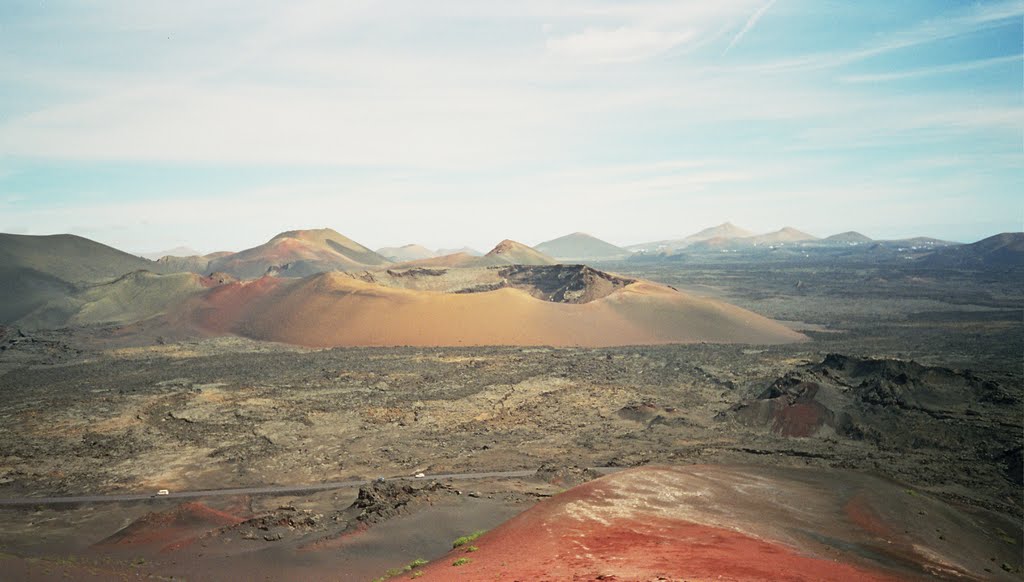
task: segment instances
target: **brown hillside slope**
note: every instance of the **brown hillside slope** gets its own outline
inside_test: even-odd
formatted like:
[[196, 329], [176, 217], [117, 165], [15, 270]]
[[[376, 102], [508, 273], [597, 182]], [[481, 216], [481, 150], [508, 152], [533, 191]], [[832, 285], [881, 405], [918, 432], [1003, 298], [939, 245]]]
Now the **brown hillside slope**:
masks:
[[483, 262], [482, 257], [474, 256], [466, 252], [457, 252], [457, 253], [422, 259], [402, 262], [396, 265], [396, 267], [448, 267], [452, 268], [463, 267], [472, 267], [480, 265]]
[[507, 239], [502, 241], [483, 257], [483, 261], [487, 264], [510, 264], [533, 265], [551, 265], [559, 263], [555, 259], [524, 244]]
[[337, 273], [326, 273], [295, 281], [261, 279], [257, 281], [225, 285], [190, 303], [181, 316], [207, 331], [235, 333], [249, 337], [315, 347], [403, 345], [432, 346], [480, 345], [517, 345], [598, 346], [641, 344], [709, 342], [720, 343], [784, 343], [805, 340], [804, 336], [762, 316], [722, 302], [691, 296], [648, 282], [634, 282], [599, 299], [579, 304], [561, 303], [535, 298], [525, 291], [509, 287], [484, 292], [444, 293], [384, 287]]
[[360, 269], [388, 264], [388, 260], [362, 245], [330, 229], [289, 231], [281, 233], [262, 245], [210, 261], [207, 270], [227, 273], [244, 278], [253, 278], [263, 276], [269, 268], [296, 265], [291, 271], [303, 275], [334, 270]]

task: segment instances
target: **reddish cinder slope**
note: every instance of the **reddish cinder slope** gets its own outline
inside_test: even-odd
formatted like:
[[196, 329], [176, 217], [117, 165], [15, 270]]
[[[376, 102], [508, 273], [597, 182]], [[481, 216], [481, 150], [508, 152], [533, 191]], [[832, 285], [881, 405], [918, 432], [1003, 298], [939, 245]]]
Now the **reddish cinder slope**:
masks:
[[510, 264], [533, 265], [551, 265], [559, 263], [555, 259], [522, 243], [505, 238], [481, 259], [484, 264]]
[[642, 282], [633, 283], [602, 298], [582, 304], [556, 303], [535, 298], [523, 291], [511, 288], [471, 293], [445, 293], [384, 287], [337, 273], [326, 273], [293, 282], [266, 278], [254, 282], [225, 285], [190, 303], [183, 317], [205, 330], [314, 347], [412, 345], [422, 346], [511, 345], [601, 346], [699, 342], [776, 344], [806, 340], [804, 336], [776, 322], [737, 307], [709, 299], [690, 296], [659, 285]]
[[243, 521], [242, 517], [214, 509], [198, 502], [188, 502], [167, 510], [149, 513], [96, 545], [101, 548], [149, 547], [166, 552], [180, 549], [192, 543], [197, 539], [220, 527], [234, 525]]
[[988, 537], [993, 528], [1014, 526], [993, 515], [970, 515], [923, 495], [910, 496], [893, 484], [867, 476], [838, 471], [709, 466], [653, 467], [626, 470], [582, 485], [538, 505], [473, 541], [473, 552], [462, 546], [427, 565], [417, 580], [529, 580], [533, 581], [596, 580], [865, 581], [929, 579], [934, 577], [998, 579], [1007, 572], [992, 572], [991, 560], [1003, 560], [1019, 549]]
[[225, 272], [241, 278], [254, 278], [262, 276], [272, 267], [281, 267], [289, 264], [304, 263], [311, 272], [322, 272], [332, 270], [360, 269], [388, 264], [388, 260], [362, 245], [330, 229], [294, 230], [282, 233], [262, 245], [212, 260], [206, 270]]

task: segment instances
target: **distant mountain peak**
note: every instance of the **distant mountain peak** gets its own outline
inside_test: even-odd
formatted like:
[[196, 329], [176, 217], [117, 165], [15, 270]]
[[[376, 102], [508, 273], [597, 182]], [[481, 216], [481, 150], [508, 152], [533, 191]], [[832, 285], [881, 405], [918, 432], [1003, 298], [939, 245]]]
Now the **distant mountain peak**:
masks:
[[848, 231], [836, 234], [835, 234], [825, 238], [824, 241], [831, 242], [854, 243], [864, 243], [873, 242], [872, 239], [856, 231]]
[[401, 262], [411, 261], [436, 257], [437, 253], [419, 244], [411, 243], [397, 247], [384, 247], [376, 250], [377, 253], [391, 260]]
[[532, 251], [533, 249], [522, 243], [509, 239], [504, 239], [495, 246], [491, 251], [487, 253], [487, 256], [505, 254], [515, 250], [528, 250]]
[[355, 269], [388, 264], [389, 260], [364, 246], [330, 228], [284, 231], [263, 244], [237, 253], [212, 260], [208, 268], [212, 270], [223, 271], [242, 278], [253, 278], [263, 276], [270, 267], [283, 267], [290, 264], [290, 273], [300, 276], [314, 272]]
[[505, 239], [499, 243], [489, 252], [485, 256], [485, 258], [515, 264], [537, 265], [552, 264], [557, 264], [556, 260], [549, 256], [522, 243], [509, 239]]
[[756, 244], [794, 242], [818, 240], [819, 238], [789, 226], [786, 226], [776, 231], [751, 237], [748, 239]]
[[568, 260], [606, 260], [623, 258], [629, 255], [630, 251], [614, 245], [584, 232], [576, 232], [535, 245], [534, 249], [557, 259]]
[[683, 239], [687, 243], [697, 242], [706, 240], [723, 238], [727, 239], [742, 238], [752, 236], [756, 233], [737, 226], [728, 221], [716, 226], [706, 228]]

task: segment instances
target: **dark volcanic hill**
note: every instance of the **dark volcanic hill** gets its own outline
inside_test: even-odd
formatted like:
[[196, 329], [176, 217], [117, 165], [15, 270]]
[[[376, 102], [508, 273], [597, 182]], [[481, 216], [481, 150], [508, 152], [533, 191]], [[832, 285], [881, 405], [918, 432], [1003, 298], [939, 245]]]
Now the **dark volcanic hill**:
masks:
[[940, 248], [920, 258], [919, 263], [929, 266], [938, 267], [967, 268], [1007, 268], [1024, 266], [1024, 232], [1002, 233], [971, 244]]
[[970, 442], [982, 459], [1003, 459], [1003, 477], [1018, 484], [1022, 483], [1019, 438], [994, 418], [999, 414], [1020, 406], [1019, 391], [965, 371], [925, 366], [912, 361], [850, 357], [829, 353], [822, 362], [798, 367], [776, 380], [755, 398], [736, 405], [719, 415], [719, 420], [732, 419], [748, 425], [762, 427], [784, 436], [807, 438], [842, 438], [871, 442], [882, 448], [954, 450]]
[[143, 269], [154, 270], [154, 262], [79, 236], [67, 234], [43, 236], [0, 234], [0, 270], [26, 269], [51, 276], [69, 282], [93, 282], [113, 279], [128, 272]]
[[630, 252], [623, 248], [614, 245], [585, 233], [577, 232], [535, 245], [534, 249], [556, 259], [566, 261], [589, 260], [610, 260], [623, 258], [628, 256]]
[[861, 244], [873, 242], [874, 240], [856, 231], [848, 231], [823, 238], [820, 242], [824, 244]]
[[306, 276], [310, 274], [338, 270], [342, 271], [364, 269], [390, 264], [386, 258], [364, 246], [330, 229], [289, 231], [279, 234], [265, 244], [211, 261], [208, 267], [209, 271], [224, 272], [242, 278], [253, 278], [262, 276], [272, 268], [281, 276]]
[[0, 323], [14, 322], [47, 305], [61, 302], [83, 284], [112, 280], [126, 273], [142, 269], [154, 270], [159, 267], [156, 263], [85, 238], [69, 234], [44, 236], [0, 234]]

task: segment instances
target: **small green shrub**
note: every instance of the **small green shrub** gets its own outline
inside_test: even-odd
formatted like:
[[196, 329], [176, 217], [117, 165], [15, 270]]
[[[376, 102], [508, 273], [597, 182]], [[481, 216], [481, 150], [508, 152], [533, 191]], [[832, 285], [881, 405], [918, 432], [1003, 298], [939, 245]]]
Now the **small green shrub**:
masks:
[[457, 538], [452, 545], [453, 548], [457, 548], [475, 540], [482, 535], [486, 531], [482, 530], [475, 531], [471, 534]]
[[471, 560], [467, 558], [460, 558], [458, 559], [451, 564], [454, 566], [459, 566], [463, 565], [468, 564], [472, 561]]
[[406, 571], [409, 571], [419, 567], [427, 564], [429, 562], [426, 560], [421, 558], [417, 558], [407, 565], [405, 568]]
[[478, 547], [474, 545], [469, 545], [471, 546], [466, 547], [465, 552], [469, 553], [478, 551]]

